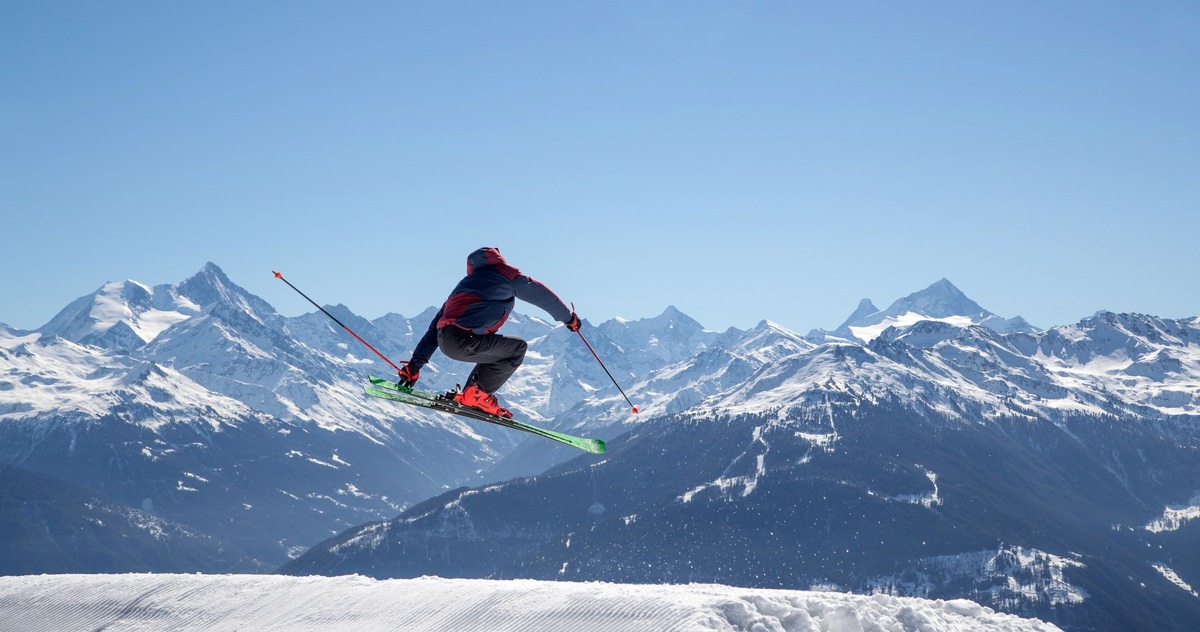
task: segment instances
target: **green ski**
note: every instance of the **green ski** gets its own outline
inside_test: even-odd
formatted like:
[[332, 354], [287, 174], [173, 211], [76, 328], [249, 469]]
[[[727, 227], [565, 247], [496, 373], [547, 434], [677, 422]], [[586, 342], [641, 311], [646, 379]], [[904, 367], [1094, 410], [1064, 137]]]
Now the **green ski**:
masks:
[[603, 440], [578, 437], [546, 429], [509, 418], [489, 414], [463, 405], [446, 395], [437, 395], [401, 386], [389, 380], [369, 375], [370, 385], [365, 387], [366, 393], [371, 396], [449, 413], [474, 419], [541, 436], [590, 453], [600, 454], [606, 452], [606, 446]]

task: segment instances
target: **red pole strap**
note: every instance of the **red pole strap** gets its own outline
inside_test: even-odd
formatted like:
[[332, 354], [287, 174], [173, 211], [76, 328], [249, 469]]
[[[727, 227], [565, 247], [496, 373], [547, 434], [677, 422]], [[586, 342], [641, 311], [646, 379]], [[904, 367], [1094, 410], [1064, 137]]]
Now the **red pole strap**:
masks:
[[275, 278], [280, 279], [324, 314], [340, 326], [347, 332], [382, 359], [399, 373], [400, 368], [394, 363], [339, 320], [284, 278], [280, 272], [276, 271], [274, 273]]

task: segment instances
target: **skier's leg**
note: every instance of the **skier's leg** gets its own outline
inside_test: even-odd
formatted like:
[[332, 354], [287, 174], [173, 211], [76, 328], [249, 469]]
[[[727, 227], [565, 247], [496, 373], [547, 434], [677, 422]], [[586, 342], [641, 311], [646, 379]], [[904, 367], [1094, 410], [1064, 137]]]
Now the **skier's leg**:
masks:
[[451, 359], [468, 362], [475, 362], [476, 366], [467, 379], [467, 384], [475, 383], [479, 388], [488, 393], [495, 393], [512, 375], [522, 363], [527, 349], [527, 343], [519, 338], [495, 334], [476, 335], [456, 327], [443, 327], [438, 333], [439, 347]]
[[527, 343], [519, 338], [492, 334], [484, 337], [489, 350], [489, 355], [498, 359], [488, 362], [479, 360], [467, 382], [474, 382], [484, 391], [493, 394], [503, 386], [523, 362], [527, 347]]

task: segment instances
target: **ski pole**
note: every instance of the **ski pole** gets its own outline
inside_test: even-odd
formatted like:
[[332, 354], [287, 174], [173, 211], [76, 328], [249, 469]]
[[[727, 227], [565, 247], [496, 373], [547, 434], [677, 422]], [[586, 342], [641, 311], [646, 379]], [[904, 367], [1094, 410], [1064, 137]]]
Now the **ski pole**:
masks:
[[[576, 332], [610, 379], [618, 389], [629, 404], [634, 414], [638, 414], [638, 408], [633, 404], [591, 346], [583, 335], [581, 330], [577, 330]], [[573, 313], [575, 311], [573, 302], [571, 308]]]
[[323, 313], [349, 333], [361, 343], [377, 355], [399, 373], [401, 367], [399, 367], [343, 323], [297, 288], [283, 277], [281, 272], [273, 271], [275, 278], [280, 279]]

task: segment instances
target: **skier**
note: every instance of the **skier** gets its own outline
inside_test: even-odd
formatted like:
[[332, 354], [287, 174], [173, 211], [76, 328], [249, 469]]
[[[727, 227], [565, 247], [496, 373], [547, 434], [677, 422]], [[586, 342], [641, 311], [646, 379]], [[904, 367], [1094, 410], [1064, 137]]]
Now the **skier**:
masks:
[[450, 359], [477, 363], [467, 379], [465, 388], [454, 397], [461, 404], [503, 417], [512, 418], [511, 412], [499, 405], [494, 393], [508, 380], [523, 361], [528, 344], [520, 338], [496, 334], [513, 310], [516, 297], [541, 308], [573, 331], [579, 331], [581, 319], [548, 288], [507, 263], [496, 247], [485, 247], [472, 252], [467, 258], [467, 275], [460, 281], [431, 322], [409, 360], [399, 371], [400, 385], [410, 387], [417, 382], [421, 368], [426, 365], [437, 347]]

